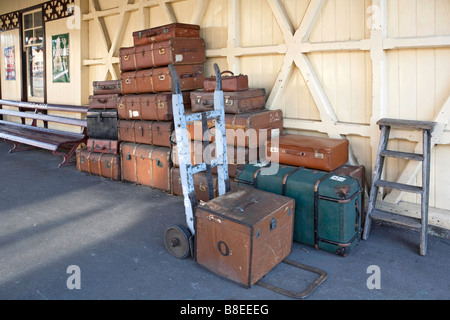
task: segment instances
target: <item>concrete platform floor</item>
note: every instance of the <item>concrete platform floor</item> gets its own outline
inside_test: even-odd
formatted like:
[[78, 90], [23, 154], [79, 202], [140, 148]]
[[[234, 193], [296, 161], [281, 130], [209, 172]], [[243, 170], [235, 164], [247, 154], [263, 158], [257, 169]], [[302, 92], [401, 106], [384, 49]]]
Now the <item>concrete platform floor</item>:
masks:
[[[7, 154], [11, 144], [0, 141], [0, 300], [221, 300], [292, 300], [287, 297], [258, 286], [247, 289], [213, 275], [199, 266], [193, 259], [179, 260], [171, 256], [164, 247], [163, 240], [166, 228], [175, 223], [184, 224], [183, 198], [168, 195], [161, 191], [78, 172], [74, 166], [57, 169], [60, 158], [43, 149], [11, 154]], [[418, 234], [388, 226], [374, 225], [368, 241], [361, 241], [359, 245], [348, 257], [344, 258], [297, 243], [293, 244], [291, 259], [326, 271], [329, 278], [306, 299], [311, 300], [446, 300], [450, 298], [450, 240], [430, 236], [427, 256], [423, 257], [418, 254]], [[279, 284], [300, 293], [315, 279], [315, 275], [280, 265], [265, 278], [273, 283]], [[67, 285], [68, 278], [78, 273], [67, 272], [70, 265], [79, 267], [81, 290], [70, 290]], [[369, 277], [373, 276], [370, 266], [378, 266], [381, 288], [370, 290], [367, 285]]]

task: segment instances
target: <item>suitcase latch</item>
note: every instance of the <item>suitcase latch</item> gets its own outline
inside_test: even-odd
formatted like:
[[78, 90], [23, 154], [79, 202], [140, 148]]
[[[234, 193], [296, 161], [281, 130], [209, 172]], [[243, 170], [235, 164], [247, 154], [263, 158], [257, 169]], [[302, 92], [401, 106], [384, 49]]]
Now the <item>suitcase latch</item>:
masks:
[[272, 232], [275, 228], [276, 230], [277, 224], [277, 220], [274, 218], [272, 218], [270, 224], [270, 229]]
[[315, 152], [315, 158], [318, 159], [324, 159], [324, 154], [323, 153]]

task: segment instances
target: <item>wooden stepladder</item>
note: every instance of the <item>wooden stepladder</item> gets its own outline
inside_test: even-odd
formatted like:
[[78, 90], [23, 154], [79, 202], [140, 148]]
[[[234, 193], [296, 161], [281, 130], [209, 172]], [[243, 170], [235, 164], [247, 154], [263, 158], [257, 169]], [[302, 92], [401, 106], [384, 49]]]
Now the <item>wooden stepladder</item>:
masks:
[[[427, 252], [428, 207], [429, 205], [430, 169], [431, 136], [436, 124], [434, 122], [391, 119], [382, 119], [376, 123], [380, 126], [381, 132], [380, 143], [373, 178], [366, 220], [362, 239], [367, 240], [369, 235], [372, 220], [376, 220], [416, 230], [420, 232], [420, 254], [424, 256]], [[396, 214], [381, 210], [376, 208], [378, 194], [379, 188], [386, 188], [400, 190], [405, 192], [421, 194], [421, 215], [420, 219], [411, 218], [400, 214]], [[422, 186], [415, 186], [382, 180], [382, 175], [384, 164], [387, 157], [418, 161], [422, 162]], [[391, 128], [415, 131], [419, 130], [423, 131], [423, 154], [401, 152], [397, 151], [388, 150], [388, 145]]]
[[[180, 171], [184, 200], [187, 228], [181, 225], [175, 225], [171, 227], [166, 231], [165, 240], [166, 247], [171, 254], [178, 258], [183, 259], [188, 257], [193, 245], [193, 238], [195, 235], [194, 216], [197, 205], [198, 205], [194, 186], [194, 174], [201, 172], [206, 172], [209, 186], [209, 195], [210, 199], [214, 198], [213, 190], [214, 190], [212, 178], [212, 168], [217, 167], [219, 195], [224, 195], [230, 191], [230, 184], [227, 158], [226, 135], [225, 119], [224, 96], [222, 89], [221, 73], [217, 64], [214, 65], [216, 76], [216, 87], [214, 95], [214, 111], [190, 114], [186, 114], [178, 76], [173, 66], [169, 65], [171, 76], [173, 83], [172, 87], [173, 93], [173, 110]], [[215, 136], [216, 158], [194, 166], [191, 159], [190, 141], [187, 126], [188, 124], [201, 121], [202, 125], [203, 137], [208, 130], [208, 120], [215, 119]], [[204, 149], [209, 145], [209, 141], [204, 141]]]

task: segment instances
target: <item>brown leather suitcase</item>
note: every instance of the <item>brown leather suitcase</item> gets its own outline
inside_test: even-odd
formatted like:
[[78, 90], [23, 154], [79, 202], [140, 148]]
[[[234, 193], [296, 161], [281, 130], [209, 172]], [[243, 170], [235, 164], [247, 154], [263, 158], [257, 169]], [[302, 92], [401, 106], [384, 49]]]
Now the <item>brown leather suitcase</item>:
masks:
[[[172, 80], [169, 72], [169, 68], [167, 67], [161, 67], [141, 70], [125, 72], [122, 73], [122, 89], [124, 94], [139, 94], [165, 92], [172, 92]], [[189, 91], [199, 89], [203, 87], [204, 73], [204, 67], [201, 63], [196, 65], [188, 65], [174, 66], [180, 82], [180, 87], [182, 91]]]
[[121, 94], [122, 92], [122, 84], [121, 80], [109, 80], [107, 81], [94, 81], [93, 84], [93, 91], [94, 95], [102, 95], [117, 94]]
[[119, 181], [121, 180], [121, 173], [120, 156], [115, 154], [110, 154], [91, 152], [86, 149], [80, 149], [76, 151], [77, 164], [77, 168], [79, 172], [84, 172]]
[[[267, 141], [270, 140], [272, 134], [275, 134], [275, 130], [278, 129], [280, 136], [283, 132], [283, 114], [281, 110], [263, 110], [250, 113], [239, 114], [237, 115], [226, 114], [225, 117], [226, 124], [227, 144], [239, 147], [256, 148], [264, 146]], [[187, 126], [191, 139], [191, 140], [202, 141], [203, 139], [203, 134], [200, 121]], [[214, 120], [208, 122], [209, 132], [209, 137], [204, 137], [208, 141], [214, 142]]]
[[196, 229], [195, 245], [196, 251], [196, 260], [200, 265], [213, 273], [246, 287], [251, 287], [287, 257], [291, 252], [293, 237], [293, 221], [295, 209], [295, 203], [293, 199], [252, 188], [240, 186], [234, 191], [203, 204], [198, 207], [195, 215]]
[[118, 128], [119, 140], [129, 142], [159, 146], [166, 147], [171, 147], [171, 137], [174, 131], [174, 126], [173, 122], [139, 121], [141, 120], [118, 120]]
[[116, 140], [93, 139], [92, 139], [88, 139], [86, 145], [87, 150], [90, 152], [102, 153], [113, 154], [119, 154], [120, 150], [119, 145], [120, 147], [120, 142]]
[[[244, 91], [249, 90], [248, 80], [248, 76], [240, 74], [236, 76], [233, 72], [229, 71], [222, 71], [222, 90], [225, 92], [229, 92]], [[205, 78], [204, 83], [204, 90], [207, 92], [211, 92], [215, 91], [216, 83], [216, 78], [214, 75], [213, 77]]]
[[159, 147], [151, 145], [122, 142], [121, 148], [122, 180], [131, 182], [168, 192], [171, 192], [171, 172], [172, 167], [171, 158], [171, 148]]
[[91, 95], [89, 98], [89, 109], [117, 109], [120, 99], [121, 99], [121, 95], [117, 94], [110, 94], [108, 95]]
[[125, 48], [121, 48], [119, 52], [121, 72], [128, 71], [152, 68], [162, 66], [166, 66], [170, 64], [176, 65], [199, 64], [204, 64], [206, 60], [205, 41], [201, 38], [171, 38], [171, 39], [159, 42], [154, 42], [150, 44], [136, 46]]
[[200, 26], [191, 24], [174, 23], [147, 29], [133, 32], [133, 39], [134, 45], [141, 45], [167, 40], [171, 38], [177, 37], [200, 38]]
[[320, 170], [329, 172], [334, 170], [348, 162], [348, 153], [349, 141], [345, 139], [334, 139], [317, 137], [291, 134], [280, 136], [279, 142], [279, 146], [273, 146], [269, 141], [267, 144], [268, 160], [272, 162], [277, 162], [281, 164]]
[[[225, 113], [230, 114], [236, 114], [252, 112], [261, 110], [265, 108], [265, 102], [266, 94], [265, 89], [250, 89], [245, 91], [227, 92], [224, 93], [224, 99]], [[193, 112], [202, 112], [214, 110], [214, 92], [198, 91], [193, 91], [191, 94], [191, 107]]]
[[[159, 93], [157, 94], [147, 94], [137, 95], [133, 94], [120, 96], [121, 98], [118, 104], [118, 115], [120, 119], [131, 120], [142, 120], [165, 121], [173, 121], [173, 116], [172, 93]], [[182, 92], [185, 108], [190, 108], [190, 92]]]

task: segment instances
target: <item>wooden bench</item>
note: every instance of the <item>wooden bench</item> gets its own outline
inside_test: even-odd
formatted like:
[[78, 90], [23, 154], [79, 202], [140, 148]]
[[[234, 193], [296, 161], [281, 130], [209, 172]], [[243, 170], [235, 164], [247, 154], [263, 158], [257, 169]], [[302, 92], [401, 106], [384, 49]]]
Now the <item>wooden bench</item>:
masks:
[[[88, 107], [76, 106], [37, 104], [33, 103], [4, 100], [0, 100], [0, 137], [6, 141], [13, 143], [14, 147], [8, 152], [10, 153], [28, 150], [38, 148], [49, 150], [56, 156], [62, 156], [63, 160], [58, 167], [74, 164], [69, 160], [74, 154], [81, 143], [85, 143], [87, 139], [86, 132], [87, 124], [87, 120], [76, 119], [62, 116], [48, 115], [46, 111], [52, 111], [87, 114]], [[52, 129], [48, 129], [48, 122], [78, 127], [82, 128], [82, 133], [75, 133]], [[3, 120], [4, 116], [14, 117], [22, 119], [21, 124]], [[2, 105], [7, 106], [18, 107], [17, 111], [2, 109]], [[37, 121], [43, 121], [46, 127], [38, 127]], [[32, 119], [31, 124], [26, 124], [26, 119]], [[27, 147], [22, 146], [27, 144]]]

